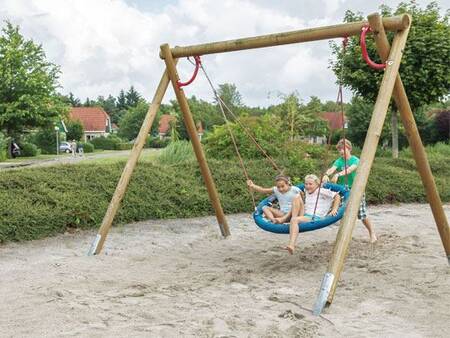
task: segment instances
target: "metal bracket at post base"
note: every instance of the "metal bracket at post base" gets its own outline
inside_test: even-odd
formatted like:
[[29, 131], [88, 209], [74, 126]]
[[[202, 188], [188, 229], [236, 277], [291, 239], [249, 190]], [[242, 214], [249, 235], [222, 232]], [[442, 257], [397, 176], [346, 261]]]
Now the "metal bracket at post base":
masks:
[[88, 256], [92, 256], [96, 254], [97, 248], [99, 243], [101, 239], [101, 235], [99, 234], [97, 234], [93, 242], [92, 243], [90, 248], [88, 252]]
[[321, 284], [319, 294], [313, 309], [313, 313], [315, 316], [319, 316], [322, 312], [327, 303], [327, 300], [331, 290], [335, 276], [331, 273], [327, 272], [324, 276]]

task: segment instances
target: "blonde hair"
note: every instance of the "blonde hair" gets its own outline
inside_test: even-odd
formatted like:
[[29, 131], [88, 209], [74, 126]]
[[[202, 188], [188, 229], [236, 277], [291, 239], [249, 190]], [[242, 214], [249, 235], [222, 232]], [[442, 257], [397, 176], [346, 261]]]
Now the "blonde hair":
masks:
[[352, 150], [352, 145], [351, 141], [350, 141], [347, 139], [343, 139], [339, 140], [336, 146], [337, 149], [342, 149], [344, 146], [350, 150]]
[[315, 183], [320, 184], [320, 180], [317, 176], [313, 174], [308, 174], [310, 175], [306, 175], [305, 178], [305, 183], [308, 180], [313, 180]]
[[280, 174], [276, 176], [275, 179], [276, 182], [280, 181], [284, 181], [285, 182], [289, 185], [291, 185], [291, 182], [290, 177], [283, 174]]

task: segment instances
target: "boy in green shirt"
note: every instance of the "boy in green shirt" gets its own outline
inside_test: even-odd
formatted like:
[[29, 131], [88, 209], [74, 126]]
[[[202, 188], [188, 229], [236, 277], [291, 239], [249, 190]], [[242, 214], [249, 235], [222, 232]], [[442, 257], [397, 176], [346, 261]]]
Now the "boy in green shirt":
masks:
[[[356, 170], [359, 163], [359, 158], [351, 155], [352, 145], [350, 141], [342, 138], [337, 144], [337, 148], [340, 153], [341, 157], [334, 162], [331, 168], [328, 169], [326, 173], [327, 177], [324, 179], [328, 179], [328, 175], [332, 175], [333, 173], [338, 172], [332, 177], [332, 182], [343, 185], [347, 184], [351, 190], [356, 173]], [[377, 238], [372, 225], [367, 215], [367, 210], [365, 198], [365, 193], [363, 195], [358, 213], [358, 219], [360, 219], [367, 229], [369, 233], [371, 243], [377, 242]]]

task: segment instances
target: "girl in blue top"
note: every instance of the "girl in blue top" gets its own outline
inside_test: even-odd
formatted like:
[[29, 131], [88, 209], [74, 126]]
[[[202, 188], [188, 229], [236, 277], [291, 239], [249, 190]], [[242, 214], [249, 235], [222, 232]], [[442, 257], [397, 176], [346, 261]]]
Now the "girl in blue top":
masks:
[[250, 180], [247, 181], [247, 184], [250, 189], [264, 194], [274, 194], [278, 201], [279, 205], [279, 209], [267, 206], [263, 207], [263, 212], [266, 218], [270, 220], [273, 223], [283, 223], [287, 221], [291, 218], [291, 212], [293, 200], [300, 194], [300, 189], [297, 187], [292, 185], [288, 176], [283, 175], [279, 175], [275, 177], [275, 181], [276, 185], [270, 188], [266, 188], [256, 185]]

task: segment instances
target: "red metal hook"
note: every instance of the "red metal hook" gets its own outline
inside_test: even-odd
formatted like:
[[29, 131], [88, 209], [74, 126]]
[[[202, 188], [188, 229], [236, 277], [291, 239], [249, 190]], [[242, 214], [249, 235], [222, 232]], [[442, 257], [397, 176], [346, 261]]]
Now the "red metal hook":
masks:
[[177, 84], [179, 88], [184, 87], [182, 86], [187, 86], [192, 83], [195, 79], [198, 73], [199, 69], [201, 65], [201, 61], [200, 56], [194, 56], [195, 64], [195, 68], [194, 72], [192, 76], [189, 80], [185, 82], [180, 82], [182, 81], [178, 80]]
[[370, 67], [374, 69], [380, 70], [385, 69], [386, 65], [385, 63], [381, 64], [376, 63], [370, 59], [369, 55], [368, 54], [366, 43], [366, 34], [371, 31], [370, 25], [366, 25], [362, 27], [362, 29], [360, 39], [360, 44], [362, 51], [362, 56], [364, 60]]

